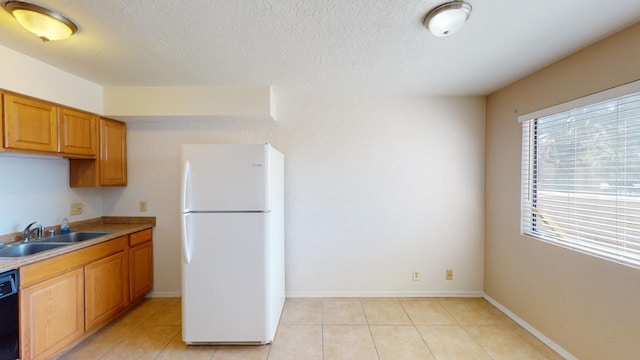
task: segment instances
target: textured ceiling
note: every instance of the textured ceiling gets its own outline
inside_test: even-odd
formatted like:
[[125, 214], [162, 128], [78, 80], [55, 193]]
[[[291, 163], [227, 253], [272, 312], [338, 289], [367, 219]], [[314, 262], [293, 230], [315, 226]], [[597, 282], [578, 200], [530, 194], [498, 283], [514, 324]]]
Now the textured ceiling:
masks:
[[39, 0], [33, 2], [62, 12], [79, 25], [79, 33], [64, 41], [44, 43], [20, 27], [8, 13], [0, 10], [0, 44], [28, 55], [102, 85], [135, 86], [170, 86], [193, 85], [252, 86], [273, 85], [277, 91], [313, 93], [366, 93], [414, 95], [484, 95], [640, 20], [640, 0], [471, 0], [473, 11], [467, 24], [461, 31], [447, 38], [434, 38], [421, 24], [424, 14], [444, 0], [171, 0]]

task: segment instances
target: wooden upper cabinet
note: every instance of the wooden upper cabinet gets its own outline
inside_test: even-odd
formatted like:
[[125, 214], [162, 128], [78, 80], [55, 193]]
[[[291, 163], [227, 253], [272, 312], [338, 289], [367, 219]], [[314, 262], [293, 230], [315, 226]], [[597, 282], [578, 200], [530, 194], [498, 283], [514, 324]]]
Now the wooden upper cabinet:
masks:
[[2, 117], [0, 124], [0, 151], [8, 151], [63, 156], [69, 158], [69, 183], [71, 187], [127, 186], [127, 168], [126, 123], [99, 117], [93, 114], [68, 108], [41, 100], [9, 92], [2, 90], [0, 94], [0, 113]]
[[127, 184], [126, 136], [126, 125], [121, 122], [113, 120], [100, 118], [100, 155], [99, 159], [100, 179], [100, 186], [122, 186]]
[[59, 152], [64, 154], [77, 155], [83, 155], [95, 157], [97, 153], [98, 133], [98, 119], [95, 115], [66, 108], [59, 108], [58, 114], [59, 116]]
[[126, 124], [115, 120], [99, 118], [99, 153], [97, 159], [69, 159], [70, 169], [69, 183], [71, 187], [91, 187], [114, 186], [126, 186], [127, 182], [126, 137]]
[[39, 100], [8, 93], [3, 93], [4, 120], [4, 148], [42, 152], [58, 152], [58, 145], [57, 108], [54, 104]]
[[3, 108], [3, 131], [4, 138], [3, 147], [10, 150], [30, 152], [46, 153], [70, 157], [87, 158], [96, 158], [98, 150], [98, 117], [92, 114], [59, 106], [45, 101], [11, 93], [4, 93], [2, 102]]

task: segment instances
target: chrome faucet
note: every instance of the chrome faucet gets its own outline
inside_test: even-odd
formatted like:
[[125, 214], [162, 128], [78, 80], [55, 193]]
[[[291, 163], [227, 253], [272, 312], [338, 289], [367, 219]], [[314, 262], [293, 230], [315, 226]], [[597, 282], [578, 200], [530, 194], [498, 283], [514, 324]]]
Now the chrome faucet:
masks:
[[34, 232], [36, 232], [36, 238], [38, 239], [42, 238], [43, 233], [43, 229], [44, 229], [42, 225], [36, 222], [34, 222], [30, 224], [23, 230], [22, 235], [22, 242], [27, 242], [31, 240], [31, 237]]

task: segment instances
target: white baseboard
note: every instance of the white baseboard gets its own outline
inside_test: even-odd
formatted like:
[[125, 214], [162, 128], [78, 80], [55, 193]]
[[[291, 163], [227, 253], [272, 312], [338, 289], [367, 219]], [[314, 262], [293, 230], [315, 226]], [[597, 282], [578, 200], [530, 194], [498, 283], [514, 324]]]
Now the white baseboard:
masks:
[[483, 297], [489, 302], [533, 335], [550, 348], [556, 352], [565, 359], [570, 360], [578, 360], [578, 359], [559, 345], [547, 337], [542, 333], [533, 327], [501, 304], [497, 301], [485, 293], [484, 292]]
[[[477, 297], [479, 298], [484, 296], [484, 293], [477, 291], [466, 292], [462, 291], [458, 291], [406, 292], [382, 292], [378, 291], [364, 292], [320, 291], [286, 291], [286, 298], [295, 298], [348, 297], [356, 297], [369, 298], [378, 297], [382, 298], [389, 297], [410, 298], [423, 297], [432, 297], [436, 298], [451, 297], [461, 297], [470, 298]], [[146, 298], [176, 298], [181, 297], [181, 292], [177, 291], [151, 291]]]
[[382, 292], [378, 291], [366, 292], [317, 291], [286, 291], [286, 298], [322, 298], [345, 297], [354, 297], [369, 298], [378, 297], [382, 298], [395, 297], [405, 298], [426, 297], [483, 297], [483, 292], [446, 292], [442, 291], [434, 292]]
[[177, 298], [181, 297], [181, 293], [179, 292], [165, 291], [166, 292], [158, 291], [152, 291], [145, 296], [148, 298]]

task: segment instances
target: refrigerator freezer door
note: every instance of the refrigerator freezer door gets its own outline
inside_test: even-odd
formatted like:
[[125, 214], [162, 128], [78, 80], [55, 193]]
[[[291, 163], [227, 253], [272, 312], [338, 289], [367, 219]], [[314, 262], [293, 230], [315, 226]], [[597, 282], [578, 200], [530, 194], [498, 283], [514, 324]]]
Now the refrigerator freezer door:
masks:
[[207, 211], [266, 211], [270, 210], [268, 191], [269, 152], [268, 145], [214, 144], [203, 144], [199, 145], [182, 145], [182, 212]]
[[267, 270], [270, 254], [268, 248], [268, 225], [270, 213], [198, 213], [186, 215], [184, 219], [187, 230], [188, 243], [191, 256], [188, 264], [183, 262], [182, 285], [183, 340], [189, 344], [218, 343], [267, 343], [272, 341], [279, 316], [273, 316], [269, 288], [273, 282], [268, 278], [272, 272]]

